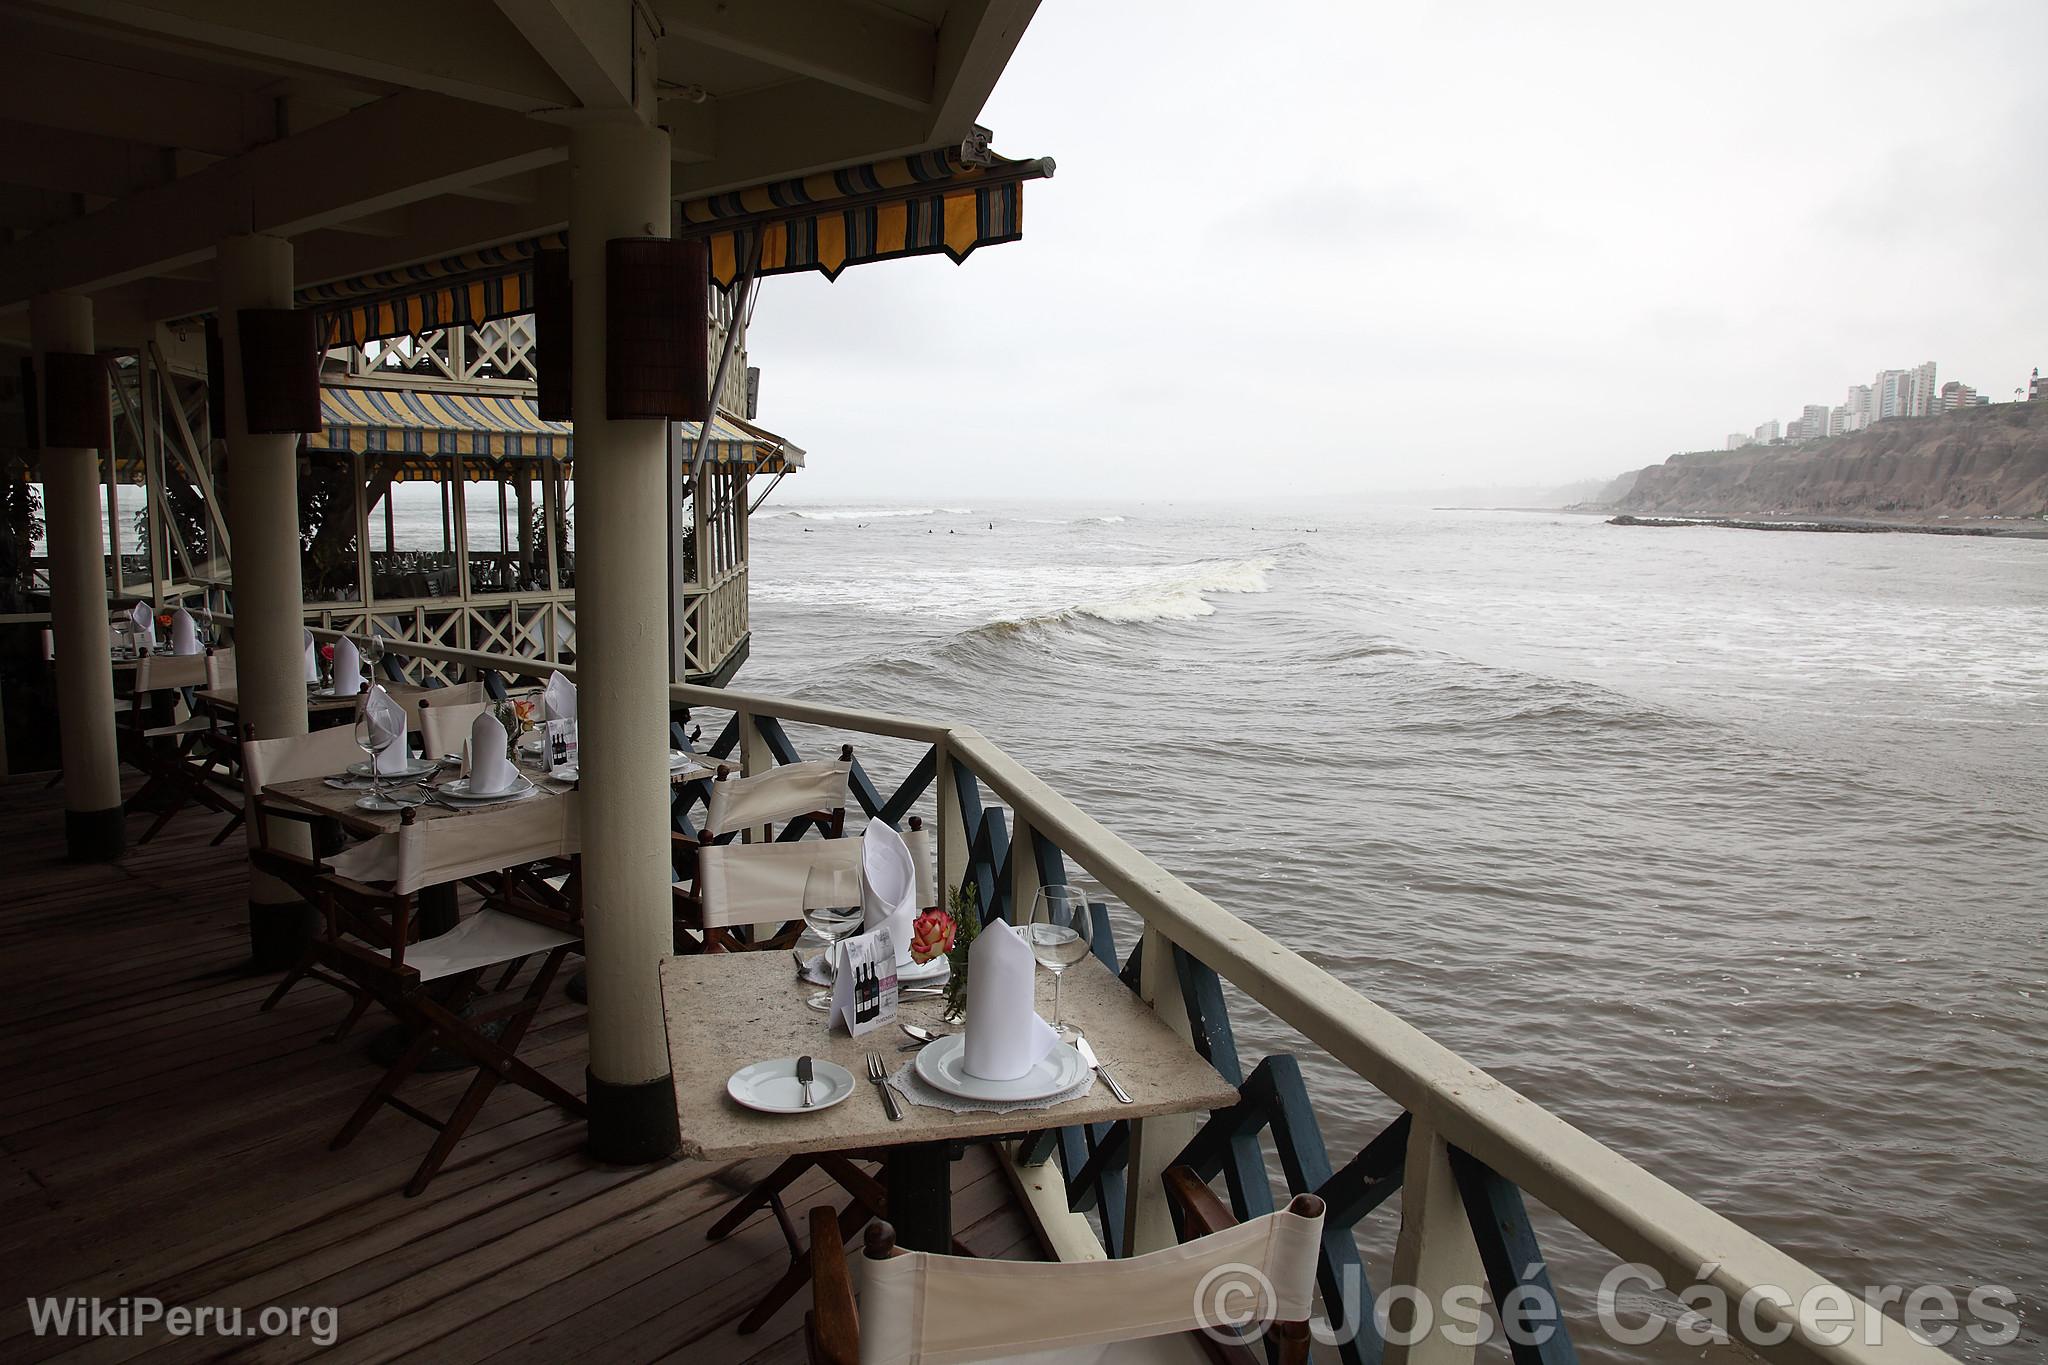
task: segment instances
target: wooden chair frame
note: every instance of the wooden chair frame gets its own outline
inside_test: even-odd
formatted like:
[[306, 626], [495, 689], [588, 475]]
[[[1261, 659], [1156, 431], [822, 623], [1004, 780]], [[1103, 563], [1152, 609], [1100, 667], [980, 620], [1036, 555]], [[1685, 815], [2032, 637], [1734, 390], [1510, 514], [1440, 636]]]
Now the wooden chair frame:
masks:
[[[671, 835], [679, 875], [688, 868], [689, 886], [680, 881], [674, 886], [675, 951], [679, 954], [750, 951], [794, 948], [805, 928], [801, 915], [780, 925], [771, 935], [757, 937], [739, 926], [705, 926], [703, 904], [696, 890], [694, 872], [697, 850], [702, 847], [728, 844], [746, 835], [762, 842], [795, 840], [814, 827], [826, 838], [843, 838], [845, 826], [844, 803], [830, 810], [793, 813], [785, 818], [780, 836], [771, 823], [715, 834], [706, 829], [692, 839], [678, 832]], [[714, 780], [721, 783], [733, 777], [732, 769], [721, 761]], [[841, 746], [838, 762], [852, 763], [854, 754], [852, 744]]]

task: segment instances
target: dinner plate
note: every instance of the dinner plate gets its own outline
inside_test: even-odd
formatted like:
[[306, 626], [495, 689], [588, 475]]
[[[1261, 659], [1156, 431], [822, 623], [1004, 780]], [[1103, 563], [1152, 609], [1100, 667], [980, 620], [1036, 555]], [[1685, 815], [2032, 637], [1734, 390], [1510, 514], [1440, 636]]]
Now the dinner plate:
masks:
[[[951, 970], [948, 957], [939, 956], [924, 964], [911, 963], [898, 966], [896, 974], [899, 985], [905, 986], [936, 983], [945, 980]], [[815, 984], [829, 985], [834, 977], [826, 953], [819, 953], [806, 964], [806, 978]]]
[[1088, 1070], [1074, 1047], [1057, 1042], [1051, 1051], [1023, 1076], [1015, 1080], [995, 1081], [973, 1076], [965, 1070], [965, 1032], [942, 1037], [916, 1053], [915, 1074], [939, 1090], [967, 1099], [991, 1101], [1026, 1101], [1045, 1098], [1071, 1088], [1082, 1080]]
[[855, 1080], [850, 1070], [826, 1060], [813, 1058], [812, 1105], [807, 1108], [802, 1104], [802, 1085], [796, 1078], [797, 1058], [790, 1057], [754, 1063], [734, 1073], [727, 1082], [727, 1093], [740, 1105], [762, 1112], [777, 1114], [800, 1114], [819, 1111], [837, 1104], [854, 1092]]
[[514, 774], [514, 783], [502, 791], [471, 793], [469, 778], [454, 778], [440, 784], [436, 789], [437, 793], [447, 799], [475, 804], [486, 804], [524, 796], [534, 790], [531, 780], [522, 775]]
[[426, 804], [429, 799], [423, 792], [416, 797], [408, 795], [395, 796], [373, 792], [367, 792], [354, 803], [357, 808], [374, 812], [393, 813], [415, 808]]
[[[438, 766], [435, 762], [409, 757], [404, 768], [375, 775], [390, 779], [423, 776], [437, 770]], [[373, 776], [371, 764], [368, 760], [350, 764], [346, 771], [354, 776], [367, 778]]]
[[553, 780], [569, 783], [577, 782], [580, 778], [580, 770], [578, 765], [558, 765], [552, 772], [542, 774]]

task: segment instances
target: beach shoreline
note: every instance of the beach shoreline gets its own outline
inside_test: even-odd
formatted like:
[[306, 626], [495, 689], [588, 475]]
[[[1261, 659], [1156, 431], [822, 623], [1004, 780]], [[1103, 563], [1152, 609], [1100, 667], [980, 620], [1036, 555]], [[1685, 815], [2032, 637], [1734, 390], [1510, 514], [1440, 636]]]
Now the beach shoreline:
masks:
[[1952, 522], [1897, 521], [1823, 517], [1743, 518], [1712, 516], [1644, 516], [1621, 514], [1609, 517], [1606, 523], [1613, 526], [1663, 528], [1700, 526], [1759, 531], [1787, 531], [1829, 533], [1896, 533], [2024, 539], [2048, 539], [2048, 522], [1992, 521], [1980, 518], [1969, 518]]

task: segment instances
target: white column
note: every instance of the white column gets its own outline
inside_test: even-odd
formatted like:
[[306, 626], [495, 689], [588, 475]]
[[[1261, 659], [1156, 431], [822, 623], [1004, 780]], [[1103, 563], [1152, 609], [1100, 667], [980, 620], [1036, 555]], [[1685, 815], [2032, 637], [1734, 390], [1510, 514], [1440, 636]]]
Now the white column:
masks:
[[[44, 448], [40, 452], [47, 534], [68, 854], [75, 859], [106, 862], [118, 857], [124, 847], [124, 813], [118, 764], [105, 563], [102, 557], [100, 454], [95, 448]], [[43, 356], [49, 352], [92, 353], [94, 348], [92, 301], [80, 295], [43, 295], [31, 300], [31, 330], [37, 373], [43, 374]]]
[[[231, 537], [239, 720], [265, 739], [305, 734], [308, 728], [303, 662], [303, 624], [297, 478], [297, 435], [252, 435], [247, 431], [244, 370], [237, 311], [247, 308], [290, 308], [293, 303], [293, 250], [289, 240], [252, 234], [223, 239], [218, 249], [217, 276], [224, 371], [222, 390], [226, 421], [228, 525]], [[259, 966], [290, 966], [303, 946], [304, 905], [285, 883], [252, 872], [249, 886], [252, 952]], [[305, 840], [304, 827], [285, 821], [273, 822], [273, 840]], [[247, 823], [253, 846], [256, 822]]]
[[679, 1145], [657, 965], [674, 950], [668, 805], [667, 424], [659, 420], [606, 419], [605, 243], [619, 237], [668, 236], [670, 139], [661, 129], [623, 121], [585, 124], [572, 132], [570, 241], [574, 328], [574, 419], [579, 507], [577, 621], [582, 813], [582, 858], [590, 1037], [589, 1089], [591, 1150], [602, 1159], [627, 1162], [656, 1160]]

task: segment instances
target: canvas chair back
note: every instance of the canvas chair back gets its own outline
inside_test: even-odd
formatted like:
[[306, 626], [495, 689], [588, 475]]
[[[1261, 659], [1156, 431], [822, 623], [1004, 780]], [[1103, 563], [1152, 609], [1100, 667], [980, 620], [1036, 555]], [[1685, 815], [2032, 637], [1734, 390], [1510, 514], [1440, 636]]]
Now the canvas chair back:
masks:
[[480, 705], [487, 700], [482, 683], [473, 682], [445, 687], [418, 689], [393, 685], [386, 680], [378, 679], [407, 713], [409, 728], [415, 732], [424, 732], [423, 704], [430, 704], [427, 709]]
[[236, 688], [237, 684], [235, 653], [232, 647], [211, 649], [205, 656], [207, 669], [206, 686], [210, 689]]
[[696, 892], [705, 929], [800, 920], [806, 908], [859, 905], [862, 843], [855, 839], [805, 840], [775, 843], [708, 845], [698, 849]]
[[271, 784], [342, 774], [350, 763], [363, 760], [363, 750], [355, 743], [352, 727], [340, 726], [295, 736], [245, 740], [241, 746], [245, 793], [252, 797]]
[[[417, 707], [417, 731], [421, 737], [422, 753], [430, 759], [461, 753], [475, 720], [489, 705], [481, 699], [470, 702], [445, 703], [436, 695], [421, 698]], [[435, 689], [439, 692], [452, 692], [458, 689]]]
[[1161, 1251], [1119, 1260], [1060, 1263], [1019, 1262], [909, 1252], [866, 1259], [859, 1311], [861, 1365], [905, 1365], [909, 1362], [1027, 1358], [1035, 1365], [1070, 1358], [1081, 1361], [1133, 1359], [1132, 1354], [1104, 1352], [1116, 1343], [1143, 1343], [1219, 1325], [1203, 1316], [1251, 1305], [1217, 1295], [1211, 1275], [1236, 1275], [1246, 1289], [1272, 1290], [1272, 1302], [1256, 1305], [1270, 1321], [1301, 1321], [1311, 1313], [1323, 1217], [1288, 1208]]
[[805, 762], [782, 765], [752, 777], [727, 778], [712, 783], [703, 832], [715, 837], [788, 820], [811, 813], [841, 811], [844, 807], [851, 760]]
[[329, 861], [337, 873], [363, 883], [390, 883], [393, 894], [409, 895], [420, 890], [547, 859], [574, 856], [580, 852], [576, 794], [539, 796], [446, 818], [414, 820], [393, 833], [379, 835], [337, 855]]
[[188, 655], [146, 655], [138, 661], [134, 686], [138, 693], [209, 685], [207, 658], [204, 654]]

